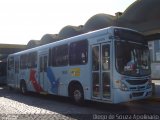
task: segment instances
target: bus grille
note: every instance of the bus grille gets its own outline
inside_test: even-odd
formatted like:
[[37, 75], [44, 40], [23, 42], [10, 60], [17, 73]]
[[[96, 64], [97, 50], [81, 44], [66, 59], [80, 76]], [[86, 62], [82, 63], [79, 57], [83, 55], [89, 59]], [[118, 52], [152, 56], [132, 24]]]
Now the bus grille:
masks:
[[132, 93], [132, 96], [135, 97], [143, 96], [144, 92], [135, 92], [137, 93]]
[[149, 80], [145, 79], [147, 80], [125, 80], [131, 85], [140, 85], [144, 84]]
[[137, 86], [135, 87], [130, 87], [130, 90], [134, 91], [138, 91], [145, 90], [145, 86]]

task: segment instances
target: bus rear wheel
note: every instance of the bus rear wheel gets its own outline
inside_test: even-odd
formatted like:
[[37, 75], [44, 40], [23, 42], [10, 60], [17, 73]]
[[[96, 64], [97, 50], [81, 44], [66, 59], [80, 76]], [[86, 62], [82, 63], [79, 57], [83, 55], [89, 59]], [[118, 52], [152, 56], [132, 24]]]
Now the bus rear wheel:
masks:
[[84, 96], [83, 89], [80, 85], [76, 84], [78, 85], [74, 85], [71, 91], [71, 97], [72, 99], [75, 103], [80, 105], [81, 104], [84, 102]]
[[20, 85], [20, 90], [22, 94], [27, 94], [27, 89], [26, 84], [23, 80]]

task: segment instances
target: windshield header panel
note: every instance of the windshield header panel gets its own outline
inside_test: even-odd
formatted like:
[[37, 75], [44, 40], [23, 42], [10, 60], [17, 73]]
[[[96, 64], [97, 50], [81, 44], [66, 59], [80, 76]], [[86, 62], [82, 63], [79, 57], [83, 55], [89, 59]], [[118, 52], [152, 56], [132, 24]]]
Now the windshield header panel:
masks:
[[135, 42], [145, 44], [147, 44], [147, 41], [145, 41], [144, 37], [145, 39], [144, 35], [141, 34], [137, 32], [125, 29], [121, 29], [117, 28], [114, 30], [114, 35], [117, 40], [122, 40]]

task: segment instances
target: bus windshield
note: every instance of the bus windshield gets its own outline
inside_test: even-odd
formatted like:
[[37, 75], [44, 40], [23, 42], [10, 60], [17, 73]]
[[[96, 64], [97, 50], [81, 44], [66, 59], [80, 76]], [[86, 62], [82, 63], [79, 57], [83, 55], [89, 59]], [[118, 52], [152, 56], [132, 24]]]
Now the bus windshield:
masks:
[[138, 76], [149, 75], [151, 71], [150, 68], [150, 67], [149, 50], [147, 46], [140, 44], [135, 43], [127, 41], [116, 41], [116, 67], [119, 73], [126, 75], [133, 76]]

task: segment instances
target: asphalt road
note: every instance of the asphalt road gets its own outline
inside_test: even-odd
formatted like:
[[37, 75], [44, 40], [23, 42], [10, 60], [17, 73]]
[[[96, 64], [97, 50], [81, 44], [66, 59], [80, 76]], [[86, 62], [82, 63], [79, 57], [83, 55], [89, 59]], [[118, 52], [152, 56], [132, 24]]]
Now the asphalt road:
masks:
[[[67, 98], [48, 95], [48, 96], [31, 93], [29, 95], [25, 96], [18, 92], [19, 91], [11, 90], [11, 91], [5, 87], [0, 87], [0, 118], [6, 119], [13, 120], [18, 120], [16, 119], [22, 120], [26, 119], [27, 120], [39, 120], [39, 119], [43, 120], [64, 119], [64, 120], [69, 119], [74, 119], [72, 120], [79, 119], [85, 120], [92, 119], [103, 119], [107, 118], [114, 119], [120, 119], [123, 117], [130, 117], [125, 115], [131, 115], [132, 119], [133, 119], [133, 115], [140, 115], [142, 116], [151, 114], [156, 119], [160, 119], [160, 103], [159, 101], [147, 100], [143, 100], [114, 105], [112, 104], [107, 104], [94, 102], [86, 101], [84, 105], [82, 106], [78, 106], [74, 104]], [[137, 116], [135, 116], [135, 120]]]

